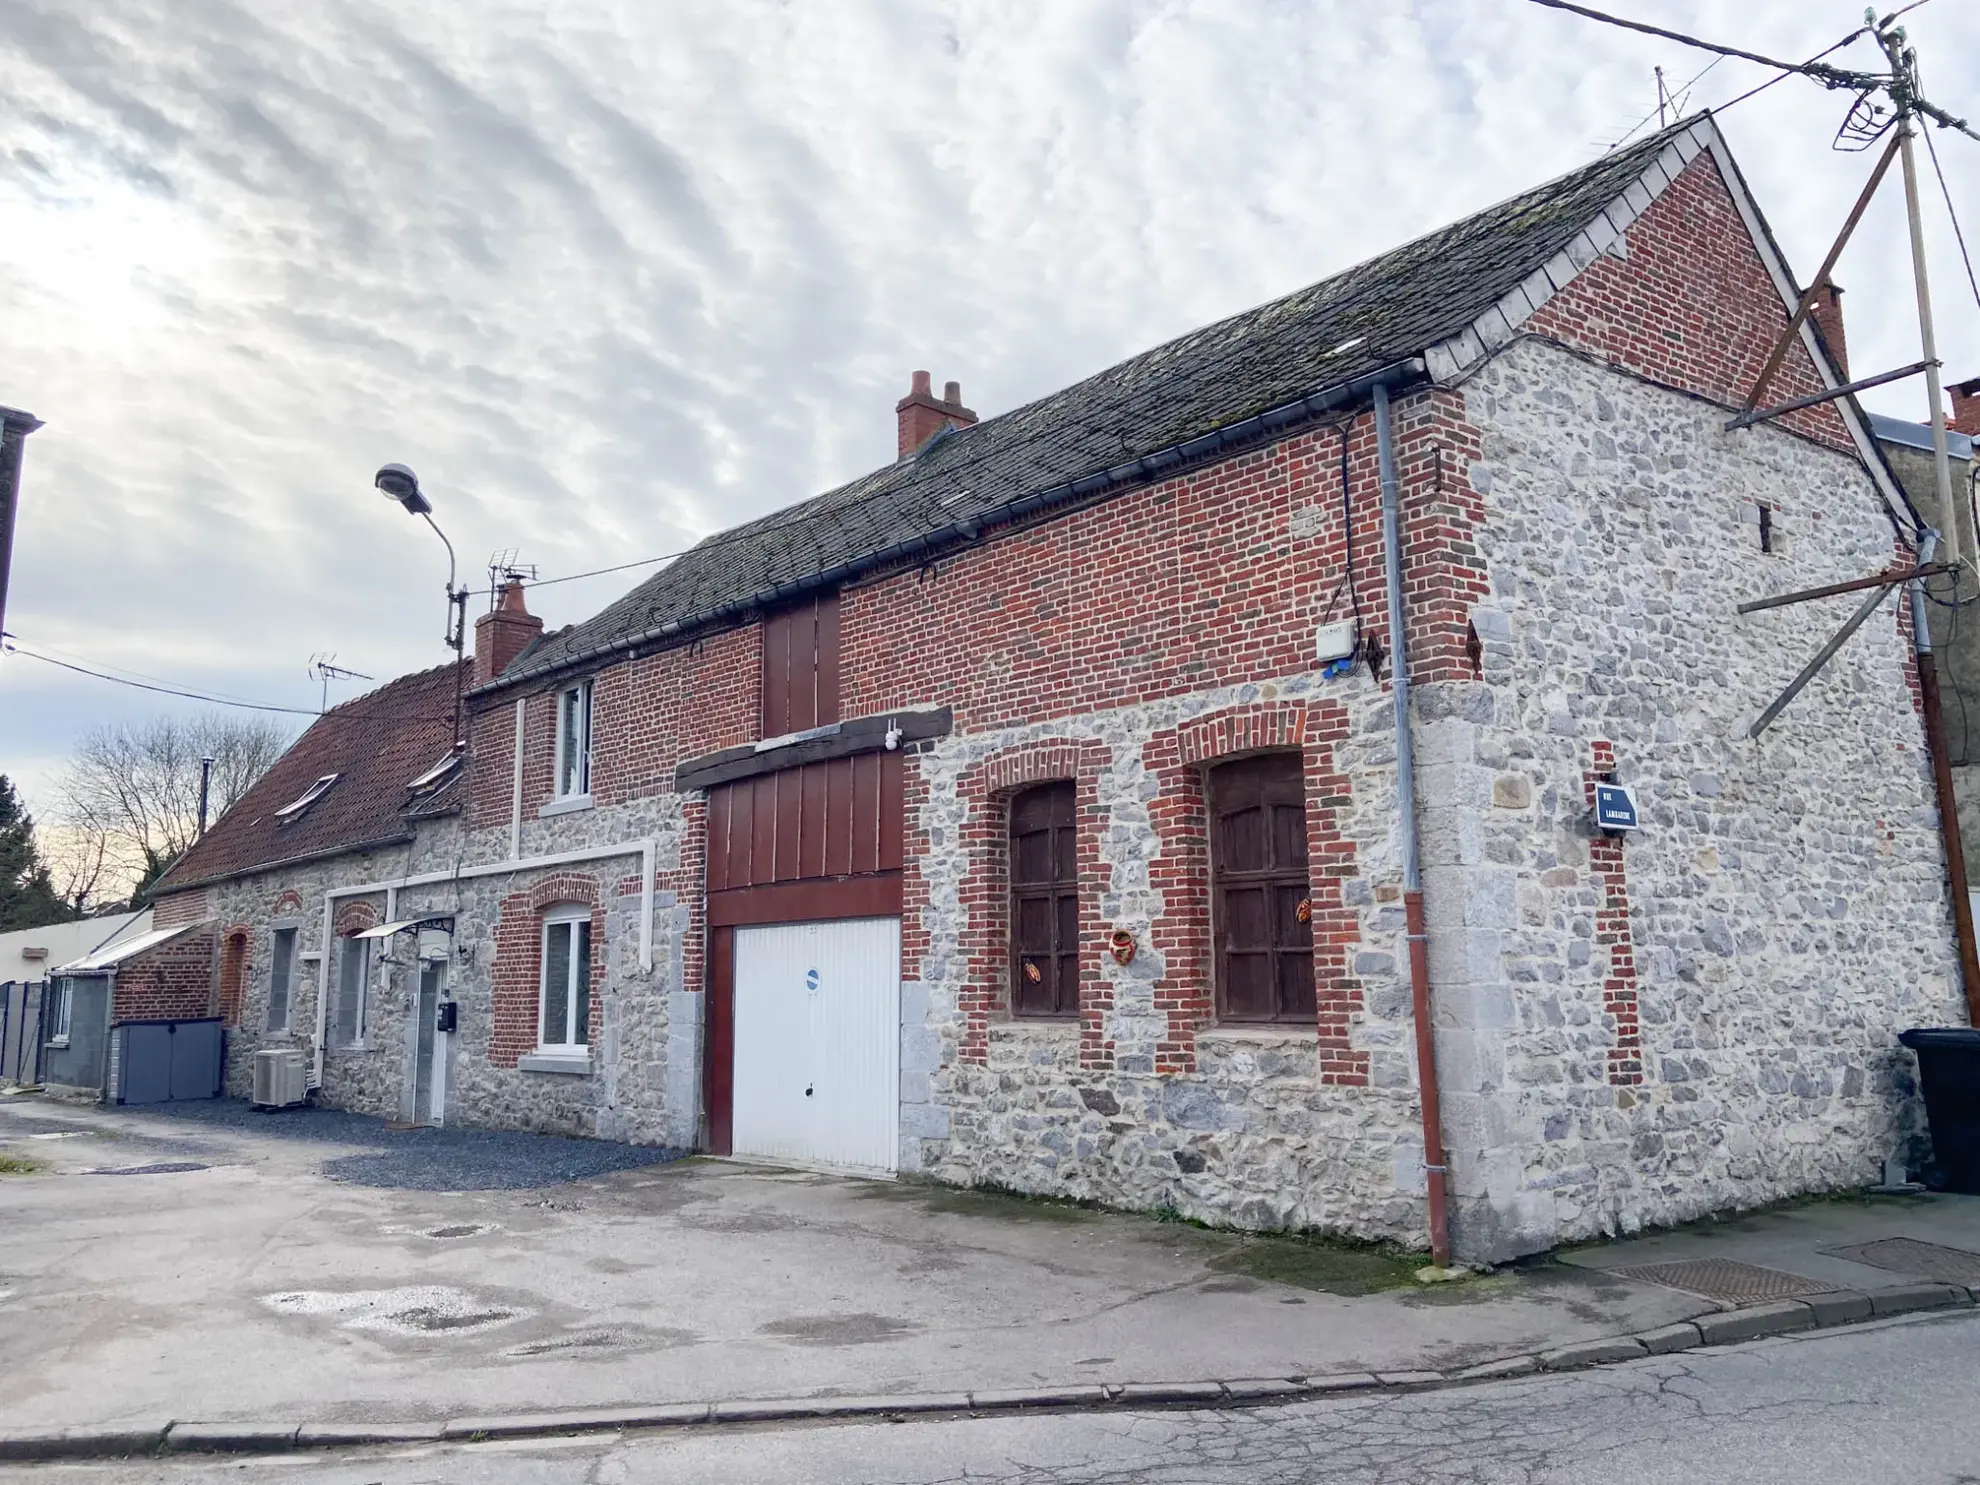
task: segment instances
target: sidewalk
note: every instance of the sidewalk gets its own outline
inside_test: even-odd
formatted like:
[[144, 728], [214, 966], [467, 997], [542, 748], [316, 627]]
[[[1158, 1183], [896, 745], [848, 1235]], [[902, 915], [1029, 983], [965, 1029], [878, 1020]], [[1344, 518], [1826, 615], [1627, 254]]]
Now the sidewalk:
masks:
[[[1392, 1259], [1002, 1197], [691, 1160], [640, 1165], [655, 1154], [545, 1140], [532, 1154], [549, 1180], [585, 1161], [602, 1175], [524, 1190], [410, 1190], [431, 1170], [459, 1185], [486, 1136], [400, 1139], [362, 1121], [312, 1124], [284, 1114], [225, 1122], [10, 1099], [0, 1105], [0, 1151], [50, 1165], [0, 1185], [0, 1386], [10, 1401], [0, 1457], [192, 1447], [287, 1447], [368, 1437], [444, 1437], [877, 1412], [1262, 1400], [1321, 1390], [1418, 1387], [1592, 1364], [1911, 1309], [1970, 1304], [1980, 1240], [1980, 1198], [1839, 1200], [1566, 1253], [1561, 1260], [1428, 1288]], [[1714, 1267], [1643, 1274], [1651, 1265], [1703, 1258]], [[1830, 1250], [1896, 1239], [1902, 1242], [1848, 1258]]]

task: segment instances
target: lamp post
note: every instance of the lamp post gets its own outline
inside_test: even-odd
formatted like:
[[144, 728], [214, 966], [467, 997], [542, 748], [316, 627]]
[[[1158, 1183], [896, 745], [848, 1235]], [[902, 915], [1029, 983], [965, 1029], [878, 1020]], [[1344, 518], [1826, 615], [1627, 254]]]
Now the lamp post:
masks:
[[462, 668], [464, 664], [464, 633], [467, 590], [456, 587], [457, 567], [454, 549], [445, 534], [432, 518], [432, 504], [424, 495], [414, 472], [404, 464], [390, 463], [380, 468], [374, 478], [375, 487], [410, 513], [422, 518], [442, 541], [449, 558], [449, 573], [446, 586], [449, 620], [443, 640], [456, 653], [456, 687], [454, 721], [454, 741], [457, 748], [462, 745]]

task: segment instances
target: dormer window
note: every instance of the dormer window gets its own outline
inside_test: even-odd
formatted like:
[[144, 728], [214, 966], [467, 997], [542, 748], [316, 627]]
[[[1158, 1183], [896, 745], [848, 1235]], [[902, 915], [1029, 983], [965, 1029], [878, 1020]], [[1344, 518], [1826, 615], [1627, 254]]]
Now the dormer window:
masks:
[[436, 789], [451, 779], [463, 759], [463, 752], [457, 747], [452, 749], [430, 768], [414, 779], [407, 786], [408, 792], [413, 793]]
[[337, 782], [341, 774], [333, 773], [320, 777], [297, 799], [275, 811], [275, 817], [282, 823], [291, 823], [300, 817]]
[[558, 799], [581, 799], [590, 794], [590, 759], [593, 683], [587, 680], [562, 692], [558, 697], [555, 772], [555, 794]]

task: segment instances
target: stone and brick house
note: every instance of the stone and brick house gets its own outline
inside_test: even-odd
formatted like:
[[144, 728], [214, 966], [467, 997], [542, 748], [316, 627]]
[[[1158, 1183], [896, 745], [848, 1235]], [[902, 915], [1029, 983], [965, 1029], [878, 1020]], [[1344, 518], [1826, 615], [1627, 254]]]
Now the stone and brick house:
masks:
[[[1847, 398], [1732, 434], [1723, 425], [1784, 323], [1798, 290], [1713, 121], [1701, 117], [1296, 294], [1183, 337], [1025, 407], [983, 420], [919, 373], [898, 408], [900, 459], [843, 487], [711, 538], [595, 617], [543, 635], [513, 587], [478, 625], [466, 765], [443, 805], [386, 846], [223, 877], [191, 857], [167, 880], [248, 941], [243, 1043], [253, 1043], [264, 933], [286, 912], [306, 953], [360, 928], [446, 923], [444, 1084], [425, 1116], [594, 1134], [1159, 1208], [1244, 1227], [1317, 1227], [1420, 1244], [1431, 1216], [1423, 1085], [1434, 1076], [1457, 1254], [1497, 1260], [1564, 1240], [1874, 1179], [1881, 1160], [1922, 1137], [1900, 1028], [1963, 1018], [1905, 615], [1894, 601], [1757, 742], [1745, 726], [1802, 663], [1809, 629], [1793, 609], [1736, 617], [1742, 599], [1865, 575], [1908, 553], [1917, 520], [1857, 405]], [[413, 1110], [420, 1041], [404, 987], [367, 1012], [366, 1069], [331, 1054], [318, 1096], [359, 1108]], [[1419, 1058], [1405, 860], [1418, 848], [1435, 1070]], [[1775, 385], [1783, 398], [1840, 383], [1812, 325]], [[1592, 792], [1612, 778], [1634, 788], [1642, 829], [1616, 836], [1595, 828]], [[301, 766], [236, 809], [257, 810], [327, 766]], [[441, 753], [446, 735], [394, 766], [398, 789]]]

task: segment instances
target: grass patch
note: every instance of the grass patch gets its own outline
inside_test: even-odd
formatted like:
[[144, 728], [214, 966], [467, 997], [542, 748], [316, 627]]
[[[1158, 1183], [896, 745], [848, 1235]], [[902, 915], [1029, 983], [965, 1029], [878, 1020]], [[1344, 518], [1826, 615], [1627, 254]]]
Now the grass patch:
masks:
[[857, 1193], [862, 1199], [910, 1201], [933, 1213], [1027, 1222], [1081, 1223], [1112, 1209], [1090, 1201], [1027, 1193], [995, 1183], [983, 1183], [965, 1188], [914, 1180], [863, 1183]]
[[32, 1158], [0, 1152], [0, 1176], [18, 1176], [35, 1174], [48, 1168], [44, 1162]]
[[1363, 1242], [1317, 1232], [1288, 1232], [1261, 1234], [1231, 1234], [1237, 1245], [1211, 1259], [1208, 1266], [1215, 1271], [1345, 1296], [1365, 1295], [1389, 1290], [1418, 1288], [1415, 1272], [1428, 1261], [1427, 1256], [1385, 1244]]

